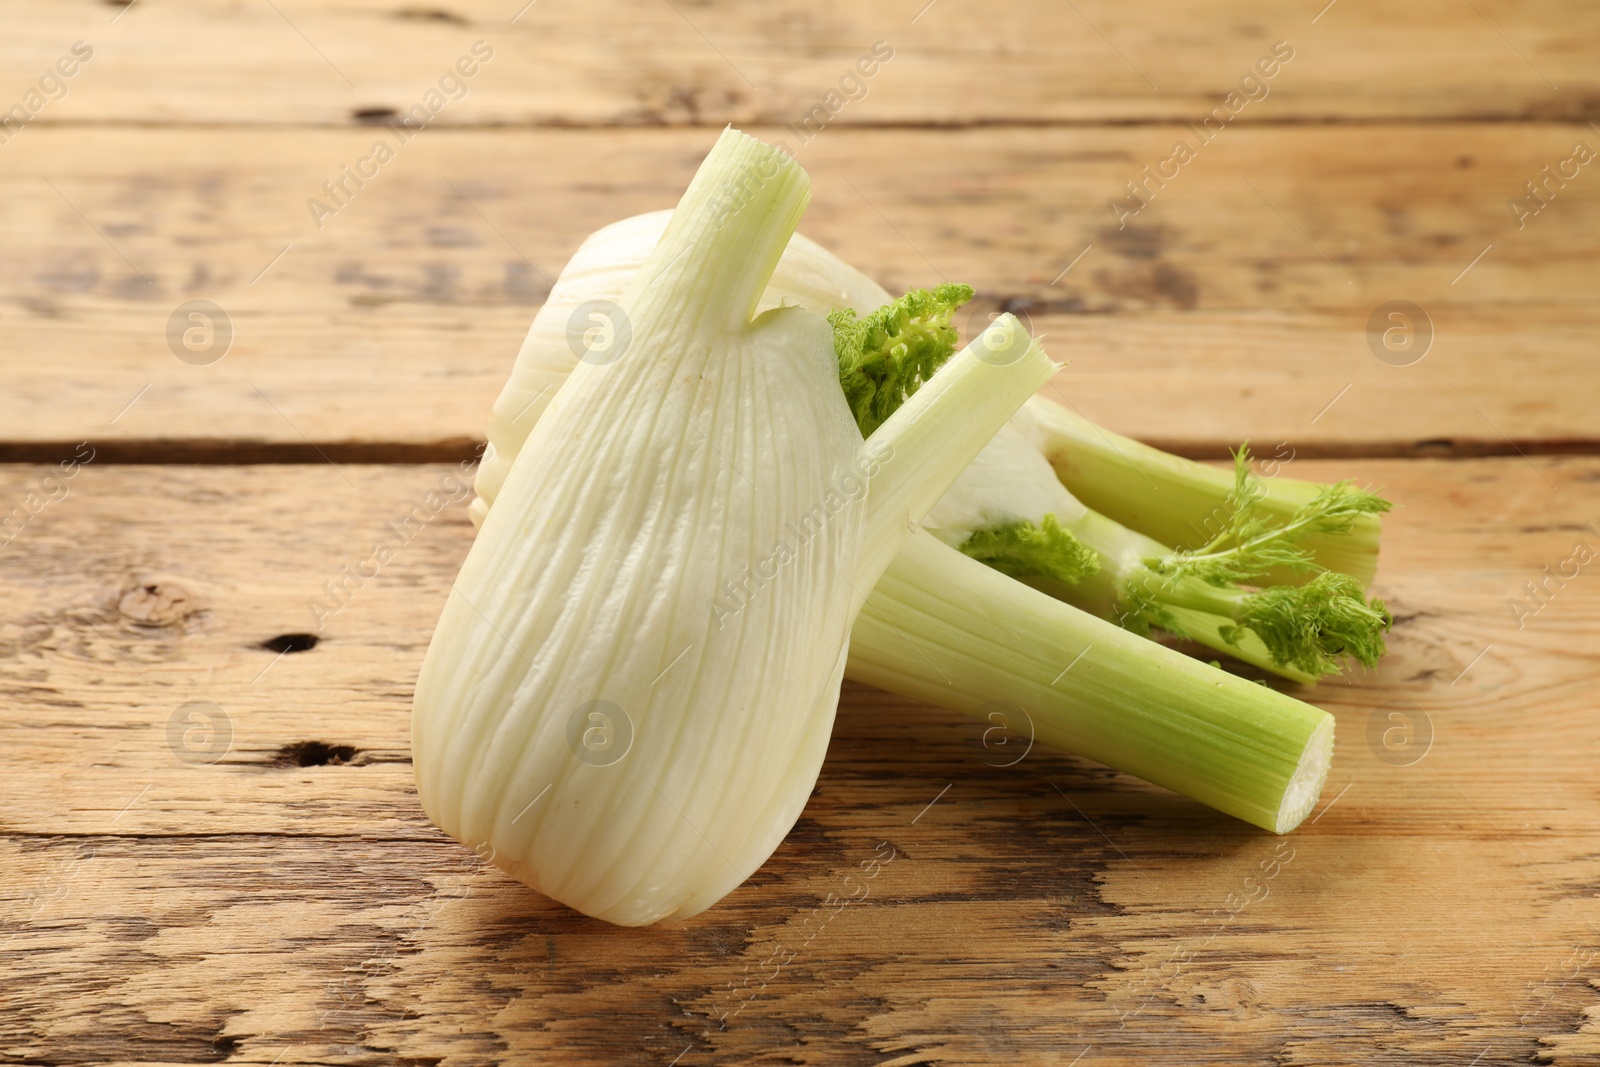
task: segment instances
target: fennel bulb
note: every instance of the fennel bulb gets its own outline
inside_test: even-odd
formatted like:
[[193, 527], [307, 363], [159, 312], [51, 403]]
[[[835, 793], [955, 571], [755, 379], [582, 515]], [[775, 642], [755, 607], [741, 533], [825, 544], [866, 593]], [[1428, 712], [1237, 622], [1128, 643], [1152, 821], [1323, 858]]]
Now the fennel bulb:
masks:
[[[831, 729], [852, 623], [865, 597], [914, 526], [995, 431], [1055, 369], [1013, 322], [997, 324], [995, 335], [1018, 350], [1002, 367], [963, 352], [865, 443], [840, 390], [829, 324], [798, 305], [755, 313], [810, 193], [805, 171], [777, 150], [729, 129], [716, 143], [662, 233], [616, 296], [631, 338], [617, 358], [571, 360], [560, 389], [543, 396], [450, 594], [417, 683], [413, 720], [414, 769], [423, 806], [434, 822], [530, 886], [587, 914], [626, 926], [692, 916], [731, 891], [768, 857], [794, 823], [816, 779]], [[740, 574], [760, 579], [732, 615], [709, 610]], [[849, 488], [864, 471], [872, 488], [864, 497]]]

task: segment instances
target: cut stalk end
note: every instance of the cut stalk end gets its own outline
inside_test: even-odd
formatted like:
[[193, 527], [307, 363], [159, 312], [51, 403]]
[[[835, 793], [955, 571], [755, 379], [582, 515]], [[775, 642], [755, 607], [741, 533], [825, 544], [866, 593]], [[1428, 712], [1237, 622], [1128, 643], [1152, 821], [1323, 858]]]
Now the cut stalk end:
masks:
[[1334, 719], [1328, 715], [1308, 739], [1296, 769], [1288, 784], [1273, 828], [1276, 833], [1285, 834], [1296, 828], [1311, 812], [1319, 797], [1331, 768], [1334, 745]]
[[690, 324], [721, 320], [732, 330], [748, 324], [809, 201], [810, 187], [808, 174], [783, 151], [729, 127], [724, 130], [684, 193], [659, 242], [631, 282], [622, 305], [627, 312], [647, 318], [670, 315]]
[[851, 634], [849, 677], [985, 719], [995, 708], [1010, 709], [1039, 742], [1077, 753], [1189, 796], [1269, 831], [1284, 832], [1305, 817], [1327, 775], [1334, 721], [1326, 712], [1138, 637], [996, 572], [928, 535], [909, 540], [876, 587]]

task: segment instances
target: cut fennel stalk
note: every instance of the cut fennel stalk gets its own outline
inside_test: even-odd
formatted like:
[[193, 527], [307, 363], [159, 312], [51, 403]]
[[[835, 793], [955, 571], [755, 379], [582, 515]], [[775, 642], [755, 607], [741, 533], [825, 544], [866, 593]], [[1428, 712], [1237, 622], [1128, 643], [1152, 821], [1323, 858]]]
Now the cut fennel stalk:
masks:
[[[855, 623], [847, 676], [985, 718], [996, 700], [1022, 706], [1043, 724], [1041, 740], [1095, 756], [1120, 769], [1157, 781], [1267, 829], [1285, 833], [1310, 809], [1331, 760], [1332, 718], [1319, 710], [1221, 672], [1090, 617], [941, 546], [922, 545], [915, 557], [897, 556]], [[482, 518], [497, 490], [497, 470], [507, 467], [543, 408], [577, 360], [556, 326], [587, 301], [616, 299], [665, 226], [668, 212], [619, 221], [585, 240], [537, 318], [496, 407], [473, 517]], [[888, 294], [854, 269], [797, 235], [784, 253], [761, 304], [797, 303], [820, 313], [847, 307], [869, 310], [889, 301]], [[1031, 495], [1036, 480], [1020, 476], [997, 493], [1011, 507], [1081, 516], [1084, 509], [1057, 483], [1055, 494]], [[1063, 672], [1072, 656], [1091, 644], [1104, 645], [1106, 658], [1082, 687], [1075, 669]], [[1026, 654], [997, 647], [1024, 630]], [[933, 664], [945, 647], [962, 650], [949, 664]], [[948, 596], [943, 584], [952, 574], [962, 595]], [[920, 643], [924, 633], [935, 638], [926, 652]], [[1137, 727], [1125, 734], [1123, 719]]]
[[[1234, 473], [1172, 455], [1103, 428], [1064, 406], [1038, 395], [1025, 406], [1026, 417], [1039, 428], [1041, 446], [1063, 484], [1089, 508], [1160, 543], [1180, 549], [1200, 548], [1225, 528], [1243, 504], [1237, 497]], [[1319, 567], [1355, 578], [1363, 589], [1369, 587], [1376, 572], [1381, 525], [1378, 513], [1359, 516], [1348, 530], [1339, 533], [1309, 532], [1301, 543]], [[1279, 476], [1261, 481], [1257, 506], [1263, 513], [1284, 523], [1328, 489], [1323, 485]], [[1313, 573], [1280, 567], [1266, 572], [1264, 585], [1298, 584], [1311, 579]]]
[[[594, 917], [629, 926], [696, 914], [733, 889], [767, 858], [794, 823], [816, 779], [833, 723], [849, 628], [864, 596], [927, 508], [1054, 368], [1012, 321], [998, 328], [1020, 346], [1003, 366], [964, 352], [884, 424], [867, 450], [840, 391], [829, 326], [802, 307], [779, 308], [751, 319], [809, 196], [805, 171], [771, 147], [729, 129], [708, 156], [663, 233], [616, 301], [632, 339], [617, 359], [572, 366], [517, 451], [448, 599], [416, 685], [412, 752], [420, 799], [435, 823], [535, 889]], [[762, 585], [730, 618], [708, 610], [726, 582], [754, 562], [763, 566]], [[848, 477], [871, 465], [870, 505], [845, 489]], [[589, 745], [596, 729], [619, 745]]]
[[995, 722], [1179, 792], [1263, 828], [1284, 834], [1300, 823], [1314, 806], [1332, 762], [1333, 718], [1321, 710], [1173, 651], [1028, 588], [927, 535], [911, 538], [879, 583], [852, 630], [848, 675], [856, 680], [982, 718], [1000, 712]]
[[1389, 505], [1376, 496], [1343, 484], [1327, 488], [1285, 524], [1261, 515], [1259, 483], [1242, 448], [1236, 458], [1235, 497], [1246, 502], [1209, 544], [1193, 551], [1177, 551], [1085, 507], [1063, 487], [1037, 443], [1039, 429], [1025, 410], [996, 435], [925, 519], [924, 526], [947, 544], [1009, 575], [1135, 632], [1148, 633], [1153, 627], [1190, 638], [1295, 681], [1309, 682], [1338, 671], [1345, 656], [1371, 667], [1384, 652], [1383, 634], [1393, 621], [1380, 601], [1367, 599], [1355, 578], [1335, 572], [1319, 573], [1303, 584], [1252, 588], [1275, 564], [1293, 570], [1315, 570], [1311, 554], [1301, 543], [1310, 534], [1348, 528]]

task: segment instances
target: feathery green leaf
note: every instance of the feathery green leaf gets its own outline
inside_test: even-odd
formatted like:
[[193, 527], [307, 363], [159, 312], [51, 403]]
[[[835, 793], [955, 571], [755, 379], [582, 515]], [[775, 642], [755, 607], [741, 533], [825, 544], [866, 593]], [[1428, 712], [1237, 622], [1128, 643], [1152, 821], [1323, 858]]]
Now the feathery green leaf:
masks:
[[1247, 443], [1234, 452], [1236, 487], [1230, 501], [1229, 525], [1207, 544], [1194, 550], [1176, 551], [1163, 558], [1146, 561], [1152, 571], [1164, 577], [1193, 576], [1218, 587], [1254, 581], [1278, 566], [1300, 571], [1315, 569], [1312, 553], [1298, 543], [1307, 533], [1348, 533], [1360, 515], [1386, 512], [1393, 505], [1375, 494], [1346, 481], [1327, 486], [1314, 498], [1284, 522], [1275, 522], [1259, 505], [1266, 494], [1251, 470], [1251, 459]]
[[[1338, 674], [1338, 660], [1347, 655], [1370, 667], [1385, 650], [1383, 635], [1393, 623], [1382, 601], [1366, 599], [1361, 583], [1349, 576], [1321, 570], [1301, 541], [1310, 533], [1348, 533], [1361, 515], [1389, 511], [1390, 502], [1347, 481], [1327, 486], [1286, 520], [1275, 521], [1260, 505], [1267, 494], [1253, 472], [1247, 444], [1235, 451], [1235, 489], [1229, 500], [1226, 527], [1202, 547], [1145, 560], [1145, 577], [1123, 583], [1124, 626], [1143, 633], [1154, 627], [1182, 633], [1168, 606], [1183, 606], [1232, 619], [1218, 631], [1224, 640], [1236, 646], [1247, 631], [1257, 634], [1274, 662], [1313, 675]], [[1250, 589], [1276, 567], [1317, 574], [1303, 585]]]
[[1280, 586], [1261, 589], [1243, 598], [1235, 615], [1238, 626], [1223, 628], [1222, 637], [1235, 644], [1246, 629], [1261, 638], [1273, 659], [1281, 665], [1290, 665], [1309, 674], [1338, 674], [1337, 660], [1346, 655], [1371, 668], [1385, 652], [1383, 634], [1391, 628], [1394, 620], [1380, 599], [1366, 600], [1360, 582], [1349, 576], [1325, 570], [1303, 586]]

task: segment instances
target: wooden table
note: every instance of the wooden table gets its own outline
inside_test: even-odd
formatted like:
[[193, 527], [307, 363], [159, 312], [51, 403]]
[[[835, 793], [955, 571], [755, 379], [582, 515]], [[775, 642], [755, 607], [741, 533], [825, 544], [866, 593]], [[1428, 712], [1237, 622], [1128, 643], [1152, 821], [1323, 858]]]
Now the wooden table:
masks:
[[[1228, 0], [1045, 5], [603, 2], [253, 3], [7, 4], [3, 86], [31, 117], [0, 144], [1, 510], [15, 515], [0, 548], [0, 839], [4, 863], [0, 1063], [377, 1064], [1472, 1064], [1600, 1062], [1600, 789], [1594, 769], [1600, 580], [1587, 567], [1535, 603], [1524, 588], [1599, 539], [1600, 164], [1573, 164], [1575, 142], [1600, 150], [1600, 9], [1590, 3], [1428, 0], [1406, 5]], [[1281, 840], [1088, 761], [1039, 749], [1008, 769], [983, 746], [982, 724], [849, 684], [820, 786], [788, 841], [750, 883], [695, 921], [633, 931], [603, 926], [531, 894], [435, 830], [416, 804], [407, 745], [411, 683], [471, 530], [459, 495], [318, 631], [308, 604], [471, 454], [521, 335], [567, 255], [597, 225], [672, 202], [725, 122], [795, 145], [815, 184], [803, 230], [894, 288], [956, 278], [977, 286], [977, 315], [1014, 309], [1068, 366], [1055, 384], [1093, 419], [1206, 459], [1246, 437], [1298, 476], [1370, 482], [1394, 499], [1377, 586], [1398, 617], [1384, 664], [1302, 693], [1338, 715], [1339, 749], [1321, 808], [1297, 834]], [[324, 192], [465, 56], [476, 72], [348, 198]], [[193, 299], [218, 304], [232, 332], [220, 361], [175, 359], [168, 324]], [[1385, 350], [1379, 306], [1402, 299], [1422, 308], [1411, 348]], [[848, 872], [893, 849], [866, 901], [826, 910]], [[1233, 90], [1238, 113], [1206, 142], [1194, 130]], [[893, 57], [827, 99], [878, 41]], [[1414, 729], [1400, 754], [1380, 739], [1398, 709]], [[1239, 87], [1280, 40], [1294, 57]]]

